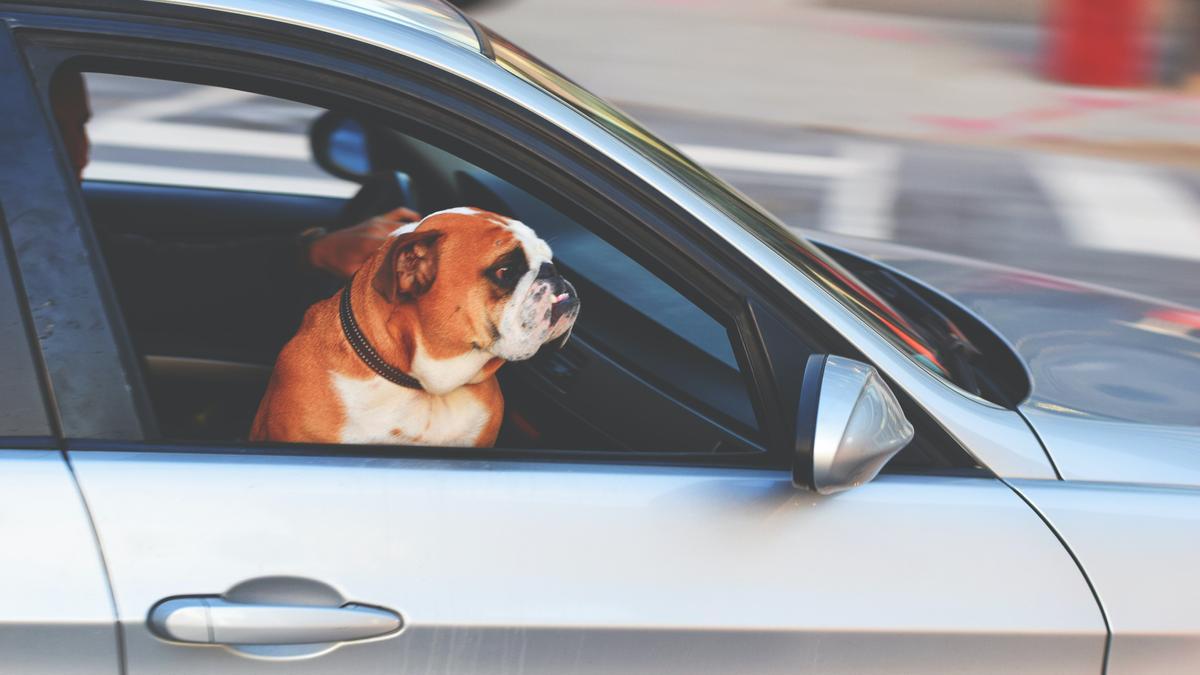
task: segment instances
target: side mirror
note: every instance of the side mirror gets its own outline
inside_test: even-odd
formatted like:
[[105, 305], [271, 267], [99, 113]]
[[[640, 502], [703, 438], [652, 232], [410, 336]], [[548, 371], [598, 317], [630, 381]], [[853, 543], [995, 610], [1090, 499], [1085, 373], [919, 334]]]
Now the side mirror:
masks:
[[310, 145], [314, 160], [320, 167], [334, 176], [359, 183], [363, 183], [371, 176], [372, 172], [367, 129], [362, 123], [353, 118], [337, 112], [328, 111], [315, 120], [309, 130]]
[[836, 493], [870, 481], [892, 457], [913, 439], [914, 429], [905, 416], [895, 396], [873, 367], [851, 359], [822, 354], [809, 357], [805, 367], [798, 411], [792, 482], [798, 487], [805, 487], [822, 494]]

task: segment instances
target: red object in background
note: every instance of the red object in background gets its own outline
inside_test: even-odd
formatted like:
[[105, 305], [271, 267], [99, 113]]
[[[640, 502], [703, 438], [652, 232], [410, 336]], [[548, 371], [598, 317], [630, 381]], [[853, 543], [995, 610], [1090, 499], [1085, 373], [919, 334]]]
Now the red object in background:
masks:
[[1145, 32], [1147, 15], [1151, 0], [1051, 0], [1048, 14], [1047, 75], [1052, 79], [1069, 83], [1103, 86], [1131, 86], [1145, 83], [1148, 73], [1147, 43]]

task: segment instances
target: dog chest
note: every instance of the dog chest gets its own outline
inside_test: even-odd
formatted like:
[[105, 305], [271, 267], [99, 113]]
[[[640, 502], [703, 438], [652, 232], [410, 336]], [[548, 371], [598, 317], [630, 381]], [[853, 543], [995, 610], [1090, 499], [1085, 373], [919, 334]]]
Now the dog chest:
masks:
[[441, 396], [399, 386], [376, 376], [365, 379], [351, 378], [333, 373], [333, 382], [346, 416], [341, 433], [341, 442], [355, 444], [410, 444], [444, 446], [473, 446], [494, 413], [470, 390], [460, 388]]

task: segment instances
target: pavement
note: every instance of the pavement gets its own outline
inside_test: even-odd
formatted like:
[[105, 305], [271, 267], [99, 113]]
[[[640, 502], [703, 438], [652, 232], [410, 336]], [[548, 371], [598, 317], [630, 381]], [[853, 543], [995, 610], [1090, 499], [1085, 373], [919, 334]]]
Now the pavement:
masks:
[[[805, 0], [605, 0], [507, 0], [476, 12], [483, 21], [621, 107], [799, 231], [818, 238], [825, 233], [879, 239], [1031, 269], [1200, 307], [1200, 171], [1188, 155], [1200, 128], [1186, 117], [1154, 125], [1167, 110], [1188, 115], [1198, 101], [1166, 92], [1098, 92], [1042, 83], [1010, 55], [1031, 44], [1031, 26], [956, 22], [830, 9]], [[93, 76], [94, 177], [335, 195], [351, 195], [356, 186], [325, 175], [310, 161], [304, 131], [317, 109], [232, 91], [106, 76]], [[945, 120], [971, 117], [1005, 122], [947, 125]], [[1052, 129], [1074, 140], [1047, 142]]]

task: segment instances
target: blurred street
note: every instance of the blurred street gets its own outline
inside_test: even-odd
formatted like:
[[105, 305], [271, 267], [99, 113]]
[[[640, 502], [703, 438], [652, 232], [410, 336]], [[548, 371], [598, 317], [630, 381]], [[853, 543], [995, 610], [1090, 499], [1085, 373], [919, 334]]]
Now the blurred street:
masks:
[[[721, 118], [895, 138], [1102, 152], [1134, 158], [1153, 157], [1200, 166], [1200, 98], [1161, 88], [1106, 89], [1063, 85], [1044, 78], [1046, 31], [1037, 16], [1004, 15], [1003, 5], [1047, 5], [1064, 0], [994, 2], [990, 0], [737, 0], [494, 0], [473, 13], [479, 20], [600, 95], [615, 102], [702, 113]], [[936, 14], [969, 15], [972, 8], [1001, 20], [943, 19]], [[925, 11], [879, 11], [917, 7]]]
[[[478, 19], [619, 106], [793, 226], [817, 238], [868, 237], [978, 258], [1161, 297], [1192, 306], [1200, 305], [1200, 98], [1160, 89], [1104, 90], [1051, 84], [1038, 76], [1039, 35], [1036, 23], [954, 19], [830, 7], [810, 0], [507, 0], [479, 8]], [[307, 161], [306, 124], [318, 111], [224, 92], [98, 76], [93, 78], [95, 161], [89, 176], [152, 179], [173, 175], [192, 184], [237, 185], [251, 179], [288, 191], [346, 195], [355, 187], [323, 175]]]

